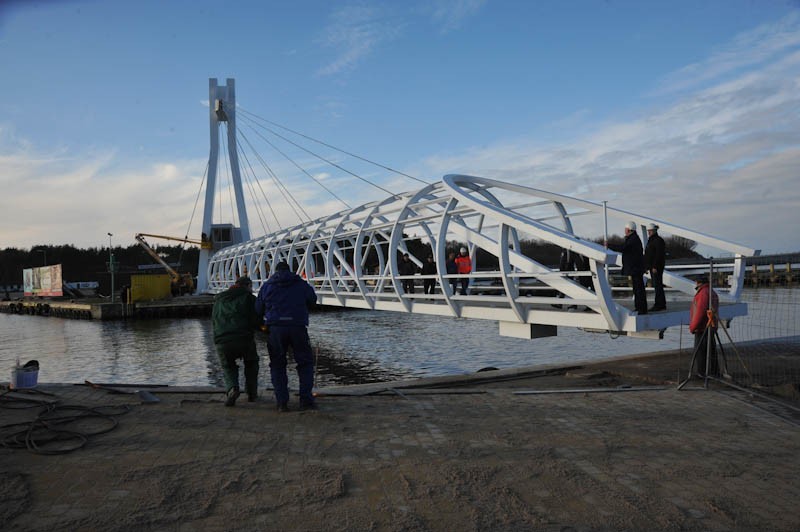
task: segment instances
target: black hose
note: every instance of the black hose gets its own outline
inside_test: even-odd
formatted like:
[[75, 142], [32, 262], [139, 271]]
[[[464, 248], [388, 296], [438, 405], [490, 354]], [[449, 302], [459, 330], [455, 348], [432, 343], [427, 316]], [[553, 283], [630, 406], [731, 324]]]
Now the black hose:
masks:
[[129, 405], [108, 405], [92, 407], [54, 403], [43, 405], [37, 401], [16, 396], [9, 396], [7, 391], [0, 395], [0, 408], [15, 409], [41, 408], [33, 420], [8, 424], [0, 426], [0, 446], [11, 449], [25, 449], [36, 454], [51, 455], [65, 454], [85, 446], [91, 436], [107, 433], [118, 426], [117, 416], [130, 412]]

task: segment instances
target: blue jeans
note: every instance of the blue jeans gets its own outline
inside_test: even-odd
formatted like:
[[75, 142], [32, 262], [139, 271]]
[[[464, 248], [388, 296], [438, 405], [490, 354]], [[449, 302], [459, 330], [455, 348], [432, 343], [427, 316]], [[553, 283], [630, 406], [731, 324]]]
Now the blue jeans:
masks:
[[309, 404], [314, 402], [312, 393], [314, 372], [314, 358], [307, 331], [306, 326], [289, 326], [269, 325], [269, 331], [268, 346], [271, 380], [274, 390], [275, 399], [278, 404], [286, 404], [289, 400], [287, 368], [287, 353], [291, 346], [296, 365], [299, 381], [300, 404]]

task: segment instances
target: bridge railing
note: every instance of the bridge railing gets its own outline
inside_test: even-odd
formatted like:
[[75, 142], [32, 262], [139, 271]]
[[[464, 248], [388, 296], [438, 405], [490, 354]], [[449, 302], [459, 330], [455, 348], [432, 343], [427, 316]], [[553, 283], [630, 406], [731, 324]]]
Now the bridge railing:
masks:
[[[207, 274], [211, 293], [226, 289], [241, 274], [248, 273], [257, 291], [278, 262], [285, 261], [316, 288], [320, 304], [498, 320], [510, 324], [554, 327], [562, 325], [631, 333], [659, 330], [679, 323], [682, 317], [637, 316], [626, 299], [616, 298], [612, 280], [622, 262], [620, 255], [578, 235], [603, 232], [609, 218], [619, 222], [616, 228], [633, 219], [646, 241], [645, 225], [653, 222], [670, 234], [686, 237], [734, 256], [729, 285], [718, 290], [733, 314], [746, 312], [746, 307], [736, 306], [742, 287], [744, 257], [758, 254], [755, 250], [658, 220], [591, 202], [518, 185], [474, 176], [450, 175], [438, 182], [417, 190], [376, 201], [220, 250], [211, 257]], [[545, 241], [587, 258], [588, 270], [565, 272], [540, 263], [522, 253], [521, 244], [524, 240]], [[437, 273], [424, 277], [436, 281], [435, 294], [426, 294], [404, 289], [403, 281], [425, 279], [419, 275], [401, 275], [400, 258], [405, 252], [416, 267], [420, 269], [427, 253], [433, 254]], [[474, 267], [479, 249], [495, 257], [497, 265], [462, 276], [447, 273], [448, 252], [457, 250], [464, 245]], [[665, 284], [690, 299], [694, 292], [694, 282], [677, 271], [666, 271]], [[469, 287], [464, 295], [453, 289], [450, 281], [467, 279]], [[587, 312], [565, 313], [570, 306], [585, 306]]]

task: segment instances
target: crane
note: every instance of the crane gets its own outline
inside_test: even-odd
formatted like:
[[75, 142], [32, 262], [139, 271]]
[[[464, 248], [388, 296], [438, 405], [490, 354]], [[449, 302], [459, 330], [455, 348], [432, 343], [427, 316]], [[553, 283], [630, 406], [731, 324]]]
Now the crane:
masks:
[[205, 240], [199, 241], [186, 238], [181, 238], [145, 233], [137, 233], [135, 238], [141, 247], [157, 262], [164, 267], [171, 279], [171, 290], [174, 295], [182, 295], [193, 292], [194, 288], [194, 281], [190, 273], [180, 273], [175, 270], [147, 243], [145, 237], [149, 237], [170, 240], [199, 245], [202, 248], [207, 249], [211, 247], [211, 243]]

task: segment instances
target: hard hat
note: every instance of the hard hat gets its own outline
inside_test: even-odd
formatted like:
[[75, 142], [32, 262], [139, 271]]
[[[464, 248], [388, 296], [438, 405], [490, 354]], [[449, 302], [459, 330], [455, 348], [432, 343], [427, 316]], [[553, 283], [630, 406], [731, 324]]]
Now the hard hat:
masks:
[[626, 224], [626, 228], [630, 229], [628, 230], [635, 231], [636, 229], [636, 225], [634, 221], [630, 221]]
[[460, 250], [461, 253], [466, 253], [467, 251], [468, 250], [464, 247], [461, 247]]
[[650, 223], [647, 226], [647, 231], [657, 231], [659, 228], [658, 224]]

